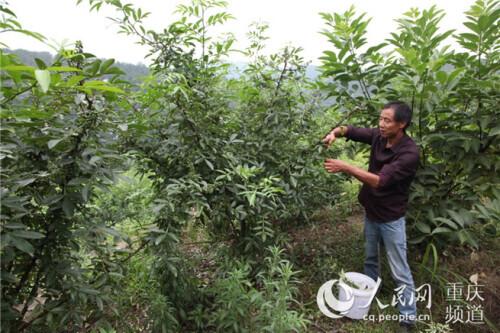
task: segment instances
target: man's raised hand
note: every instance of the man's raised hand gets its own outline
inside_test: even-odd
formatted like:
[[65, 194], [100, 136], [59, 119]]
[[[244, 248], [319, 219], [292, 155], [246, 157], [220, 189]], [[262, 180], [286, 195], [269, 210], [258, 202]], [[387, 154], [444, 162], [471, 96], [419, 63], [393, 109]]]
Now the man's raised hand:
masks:
[[333, 129], [330, 133], [323, 138], [322, 142], [328, 147], [335, 141], [336, 137]]
[[341, 160], [335, 159], [326, 159], [324, 163], [324, 167], [329, 173], [333, 173], [344, 172], [348, 169], [349, 165], [349, 164]]

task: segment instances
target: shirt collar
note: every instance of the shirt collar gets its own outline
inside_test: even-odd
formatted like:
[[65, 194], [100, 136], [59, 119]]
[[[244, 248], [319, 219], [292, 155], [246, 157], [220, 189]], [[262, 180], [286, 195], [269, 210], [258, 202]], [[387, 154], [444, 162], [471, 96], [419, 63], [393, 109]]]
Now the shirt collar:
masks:
[[392, 146], [388, 148], [386, 147], [387, 141], [387, 139], [386, 138], [382, 138], [383, 145], [385, 149], [388, 149], [395, 153], [399, 152], [404, 142], [409, 138], [407, 134], [403, 132], [403, 136]]

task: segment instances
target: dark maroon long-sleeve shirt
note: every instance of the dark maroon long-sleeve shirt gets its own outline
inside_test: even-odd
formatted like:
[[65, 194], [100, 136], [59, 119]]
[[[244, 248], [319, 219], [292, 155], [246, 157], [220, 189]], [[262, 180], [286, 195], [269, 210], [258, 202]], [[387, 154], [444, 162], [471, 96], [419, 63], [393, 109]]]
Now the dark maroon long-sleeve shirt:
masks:
[[364, 183], [357, 198], [365, 209], [367, 217], [372, 221], [379, 222], [388, 222], [396, 220], [405, 215], [407, 208], [409, 193], [409, 188], [417, 170], [419, 159], [419, 149], [413, 140], [406, 133], [395, 145], [386, 149], [387, 139], [382, 137], [378, 128], [359, 128], [348, 126], [346, 138], [354, 141], [366, 143], [371, 145], [371, 150], [368, 171], [379, 176], [379, 188], [374, 188]]

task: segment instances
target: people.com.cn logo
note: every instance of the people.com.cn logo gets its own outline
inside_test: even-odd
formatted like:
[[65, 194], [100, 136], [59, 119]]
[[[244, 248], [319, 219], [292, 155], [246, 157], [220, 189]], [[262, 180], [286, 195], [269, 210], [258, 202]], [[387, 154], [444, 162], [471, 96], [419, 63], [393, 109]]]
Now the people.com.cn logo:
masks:
[[[328, 317], [335, 319], [340, 318], [347, 314], [351, 309], [355, 303], [356, 297], [354, 289], [340, 280], [334, 279], [336, 280], [329, 280], [320, 287], [317, 294], [317, 304], [321, 312]], [[381, 278], [378, 278], [374, 287], [366, 291], [366, 296], [359, 298], [355, 306], [359, 309], [365, 309], [370, 306], [381, 282]], [[333, 288], [335, 284], [338, 284], [339, 290], [339, 299], [333, 295]], [[337, 314], [331, 311], [330, 309], [334, 310]], [[367, 299], [365, 303], [363, 299]]]

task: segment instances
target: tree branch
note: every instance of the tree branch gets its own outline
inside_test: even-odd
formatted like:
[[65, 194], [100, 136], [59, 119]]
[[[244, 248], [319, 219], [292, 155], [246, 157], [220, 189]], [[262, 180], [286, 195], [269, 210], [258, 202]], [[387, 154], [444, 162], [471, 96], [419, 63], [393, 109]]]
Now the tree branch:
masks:
[[0, 106], [2, 106], [2, 107], [7, 103], [14, 99], [18, 96], [30, 90], [36, 86], [36, 83], [33, 83], [28, 87], [24, 89], [19, 91], [13, 95], [9, 97], [4, 99], [4, 100], [0, 102]]

